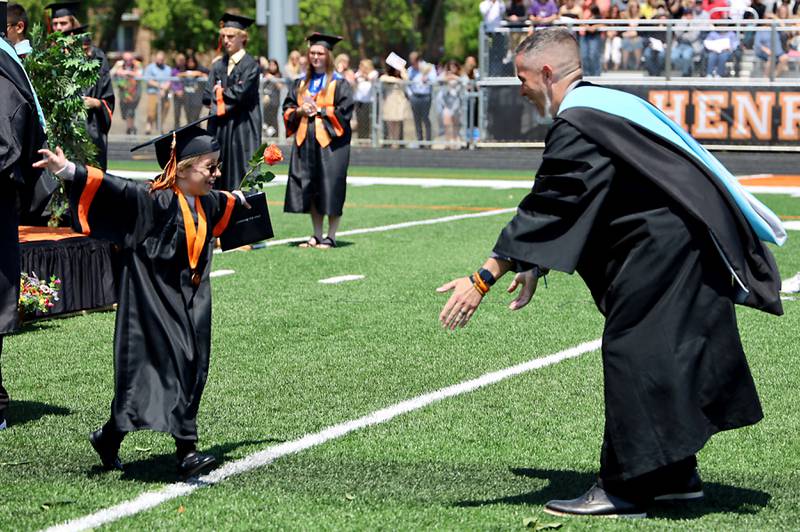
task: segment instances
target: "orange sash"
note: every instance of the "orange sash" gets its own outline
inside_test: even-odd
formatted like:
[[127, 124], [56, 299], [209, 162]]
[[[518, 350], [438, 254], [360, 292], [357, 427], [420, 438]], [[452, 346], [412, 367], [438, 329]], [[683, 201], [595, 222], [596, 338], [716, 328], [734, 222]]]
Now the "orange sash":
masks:
[[192, 282], [197, 286], [200, 280], [199, 272], [196, 272], [198, 262], [206, 241], [207, 231], [207, 225], [206, 216], [199, 197], [195, 197], [195, 205], [198, 217], [197, 227], [195, 225], [190, 207], [186, 198], [182, 191], [176, 185], [173, 189], [178, 197], [183, 219], [187, 243], [187, 250], [190, 267], [192, 271]]
[[104, 172], [97, 168], [91, 167], [87, 167], [87, 179], [80, 197], [78, 207], [78, 215], [81, 231], [85, 235], [90, 235], [91, 231], [88, 219], [88, 215], [90, 207], [98, 190], [100, 187], [104, 177]]
[[[334, 110], [334, 99], [337, 82], [337, 80], [333, 80], [328, 86], [320, 91], [313, 97], [317, 106], [320, 110], [324, 109], [325, 114], [331, 121], [337, 135], [342, 135], [344, 130], [335, 115]], [[324, 148], [330, 145], [331, 138], [323, 123], [320, 113], [316, 113], [315, 118], [315, 134], [317, 142]], [[298, 146], [302, 145], [306, 138], [308, 126], [308, 116], [303, 116], [301, 120], [295, 137], [295, 141]], [[297, 94], [298, 103], [302, 101], [307, 91], [307, 87], [303, 87]]]

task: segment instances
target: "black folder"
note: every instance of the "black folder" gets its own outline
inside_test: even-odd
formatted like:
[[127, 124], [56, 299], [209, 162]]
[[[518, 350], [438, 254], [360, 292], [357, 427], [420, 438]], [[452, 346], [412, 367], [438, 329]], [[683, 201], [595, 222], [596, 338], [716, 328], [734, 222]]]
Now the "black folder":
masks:
[[223, 251], [225, 251], [269, 239], [274, 236], [268, 209], [266, 196], [264, 192], [258, 192], [244, 196], [252, 208], [248, 209], [237, 203], [227, 227], [220, 237], [220, 244]]

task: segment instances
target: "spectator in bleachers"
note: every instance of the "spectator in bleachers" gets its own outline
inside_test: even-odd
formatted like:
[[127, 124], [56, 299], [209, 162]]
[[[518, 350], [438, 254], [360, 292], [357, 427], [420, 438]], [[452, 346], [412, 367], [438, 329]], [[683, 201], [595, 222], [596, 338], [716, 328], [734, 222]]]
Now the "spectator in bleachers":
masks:
[[158, 128], [163, 134], [163, 119], [168, 112], [170, 106], [169, 97], [171, 85], [170, 78], [172, 74], [172, 69], [166, 63], [164, 51], [157, 51], [154, 57], [154, 61], [145, 68], [144, 75], [147, 86], [147, 114], [146, 135], [150, 137], [154, 127]]
[[[751, 0], [750, 7], [756, 12], [758, 19], [762, 19], [766, 17], [766, 5], [760, 0]], [[754, 18], [752, 12], [746, 12], [744, 18], [746, 19], [750, 19]]]
[[533, 23], [535, 27], [546, 25], [548, 25], [559, 18], [559, 7], [555, 0], [532, 0], [531, 4], [528, 10], [528, 19]]
[[263, 90], [262, 93], [262, 98], [264, 122], [264, 133], [266, 137], [274, 137], [278, 134], [279, 118], [279, 114], [281, 106], [281, 92], [285, 85], [277, 59], [270, 59], [266, 61], [266, 66], [262, 69], [261, 78]]
[[202, 101], [202, 85], [207, 81], [209, 70], [200, 64], [193, 50], [189, 49], [185, 52], [186, 60], [186, 70], [178, 75], [183, 79], [184, 92], [186, 100], [185, 111], [187, 122], [192, 122], [198, 119], [203, 108]]
[[117, 87], [120, 98], [120, 103], [122, 116], [126, 123], [126, 134], [131, 135], [137, 134], [135, 122], [136, 109], [140, 100], [140, 83], [139, 78], [143, 76], [143, 71], [141, 62], [137, 60], [132, 52], [127, 51], [122, 54], [122, 58], [116, 62], [110, 72], [113, 82]]
[[729, 0], [702, 0], [703, 10], [709, 13], [710, 19], [715, 20], [724, 19], [729, 16]]
[[[602, 69], [603, 39], [601, 28], [595, 24], [586, 24], [581, 27], [579, 31], [580, 38], [579, 39], [582, 67], [585, 76], [600, 76]], [[593, 2], [588, 11], [588, 16], [584, 14], [584, 20], [600, 19], [602, 18], [599, 7]]]
[[[779, 18], [794, 18], [793, 16], [798, 14], [798, 10], [800, 9], [800, 1], [794, 0], [783, 0], [777, 1], [773, 4], [773, 13]], [[784, 6], [786, 10], [785, 16], [780, 16], [779, 9]], [[788, 16], [792, 14], [792, 17]]]
[[353, 87], [355, 84], [355, 74], [350, 67], [350, 59], [348, 55], [343, 53], [337, 55], [334, 61], [334, 70], [340, 75]]
[[[174, 128], [178, 128], [182, 124], [181, 119], [182, 110], [187, 109], [187, 99], [183, 80], [180, 79], [172, 81], [170, 90], [171, 90], [173, 100]], [[182, 53], [177, 53], [174, 58], [174, 65], [171, 74], [173, 78], [178, 77], [187, 70], [186, 65], [186, 56]]]
[[559, 10], [559, 16], [565, 18], [570, 18], [577, 19], [581, 18], [583, 11], [582, 7], [577, 4], [576, 0], [566, 0], [561, 6]]
[[771, 31], [760, 31], [756, 33], [753, 48], [755, 54], [764, 64], [764, 68], [765, 76], [769, 77], [772, 71], [772, 62], [774, 57], [776, 67], [774, 73], [775, 77], [779, 77], [787, 70], [789, 57], [778, 38], [773, 51]]
[[[653, 31], [649, 32], [643, 40], [645, 41], [645, 48], [643, 53], [643, 57], [646, 70], [650, 76], [660, 76], [663, 72], [665, 60], [666, 34], [666, 26], [659, 26]], [[667, 20], [667, 12], [665, 7], [661, 6], [657, 8], [653, 18], [655, 20]]]
[[433, 86], [437, 80], [436, 72], [432, 64], [422, 61], [418, 52], [412, 51], [409, 56], [408, 81], [406, 89], [412, 108], [418, 141], [431, 141], [431, 131], [430, 110], [432, 102], [432, 94]]
[[657, 11], [659, 7], [664, 7], [664, 3], [663, 0], [647, 0], [640, 5], [641, 9], [641, 14], [642, 18], [647, 19], [652, 19], [656, 17]]
[[[680, 76], [687, 77], [692, 75], [693, 68], [695, 60], [701, 56], [703, 52], [703, 46], [701, 40], [701, 31], [695, 26], [687, 26], [685, 27], [675, 27], [673, 35], [673, 46], [671, 52], [671, 59], [673, 70], [680, 72]], [[694, 15], [692, 10], [684, 10], [682, 20], [690, 21], [694, 19]]]
[[707, 52], [707, 72], [706, 77], [727, 77], [729, 72], [725, 65], [739, 44], [738, 37], [735, 31], [722, 32], [714, 31], [710, 31], [707, 35], [704, 41], [704, 46]]
[[287, 78], [292, 81], [304, 74], [306, 69], [301, 66], [301, 57], [303, 57], [298, 50], [293, 50], [289, 53], [286, 65], [284, 67], [284, 72]]
[[444, 75], [445, 86], [440, 89], [437, 94], [437, 106], [441, 119], [446, 141], [452, 144], [459, 142], [459, 132], [461, 124], [462, 107], [464, 103], [462, 99], [462, 75], [461, 66], [456, 60], [451, 60], [446, 63]]
[[506, 5], [503, 0], [482, 0], [479, 5], [479, 10], [481, 14], [483, 23], [486, 33], [490, 35], [489, 54], [489, 62], [490, 76], [499, 73], [507, 74], [504, 70], [502, 61], [506, 56], [507, 40], [504, 34], [498, 31], [504, 21], [505, 17]]
[[[615, 30], [607, 30], [605, 33], [605, 39], [603, 57], [603, 67], [608, 70], [619, 70], [622, 62], [622, 38], [619, 31]], [[612, 3], [609, 10], [608, 19], [615, 20], [621, 19], [621, 11], [618, 3]]]
[[[386, 72], [379, 79], [382, 85], [383, 94], [381, 115], [386, 128], [386, 140], [402, 140], [403, 134], [403, 123], [412, 113], [403, 86], [408, 79], [407, 70], [400, 71], [386, 64], [384, 71]], [[397, 148], [398, 144], [393, 144], [391, 148]]]
[[[512, 0], [506, 11], [506, 25], [510, 27], [523, 27], [527, 25], [528, 15], [528, 7], [525, 0]], [[504, 64], [509, 64], [513, 58], [513, 52], [525, 36], [525, 32], [515, 31], [509, 34], [508, 41], [507, 51], [503, 61]]]
[[354, 125], [353, 130], [357, 132], [359, 138], [369, 138], [371, 132], [372, 116], [372, 107], [375, 96], [375, 84], [379, 77], [379, 75], [372, 61], [368, 59], [361, 59], [358, 70], [355, 74], [355, 80], [354, 101], [355, 99]]
[[[622, 51], [622, 64], [624, 69], [634, 68], [638, 68], [641, 63], [643, 43], [643, 39], [638, 32], [638, 23], [637, 21], [641, 19], [640, 6], [636, 0], [630, 0], [622, 18], [629, 20], [630, 22], [626, 30], [621, 33], [622, 41], [621, 45]], [[631, 66], [631, 55], [633, 58], [633, 66]]]

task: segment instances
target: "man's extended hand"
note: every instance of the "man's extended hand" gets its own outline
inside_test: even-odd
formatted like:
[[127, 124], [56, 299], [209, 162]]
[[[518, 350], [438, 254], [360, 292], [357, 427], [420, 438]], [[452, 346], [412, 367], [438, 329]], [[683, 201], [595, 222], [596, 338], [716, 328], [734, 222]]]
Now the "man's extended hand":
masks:
[[517, 297], [510, 303], [509, 308], [512, 310], [519, 310], [528, 304], [532, 298], [536, 290], [538, 283], [538, 278], [533, 270], [517, 273], [506, 291], [511, 294], [520, 286], [523, 286]]
[[442, 293], [453, 291], [453, 293], [447, 302], [439, 317], [440, 321], [444, 327], [454, 331], [456, 327], [464, 327], [472, 316], [481, 302], [483, 297], [473, 286], [472, 282], [469, 277], [465, 277], [456, 279], [437, 288], [437, 292]]

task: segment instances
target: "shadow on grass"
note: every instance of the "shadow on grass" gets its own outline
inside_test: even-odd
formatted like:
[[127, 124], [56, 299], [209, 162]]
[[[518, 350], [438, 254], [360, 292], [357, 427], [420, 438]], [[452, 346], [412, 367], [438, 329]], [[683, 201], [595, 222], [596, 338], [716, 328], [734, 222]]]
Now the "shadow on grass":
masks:
[[[179, 480], [176, 471], [176, 459], [175, 454], [170, 453], [150, 456], [136, 461], [123, 463], [124, 470], [119, 479], [153, 483], [174, 482]], [[201, 453], [213, 455], [217, 460], [217, 468], [227, 461], [227, 455], [241, 447], [284, 442], [286, 440], [268, 438], [259, 440], [248, 440], [217, 445], [209, 448], [198, 448]], [[92, 467], [89, 473], [90, 477], [102, 475], [106, 473], [99, 464]], [[123, 450], [126, 443], [123, 441]]]
[[[771, 499], [771, 494], [762, 491], [711, 482], [704, 484], [705, 497], [704, 501], [690, 504], [682, 503], [661, 504], [648, 507], [648, 516], [655, 518], [670, 519], [693, 519], [709, 514], [723, 513], [754, 514], [765, 508]], [[454, 506], [465, 507], [476, 507], [499, 504], [543, 506], [547, 502], [554, 499], [568, 499], [580, 496], [597, 480], [594, 474], [571, 471], [517, 468], [510, 470], [514, 475], [546, 480], [548, 484], [542, 489], [523, 494], [492, 499], [456, 502]]]
[[8, 410], [8, 422], [9, 426], [18, 426], [30, 422], [35, 421], [45, 416], [51, 415], [54, 416], [66, 416], [72, 414], [69, 409], [62, 407], [34, 401], [14, 400], [12, 397]]

